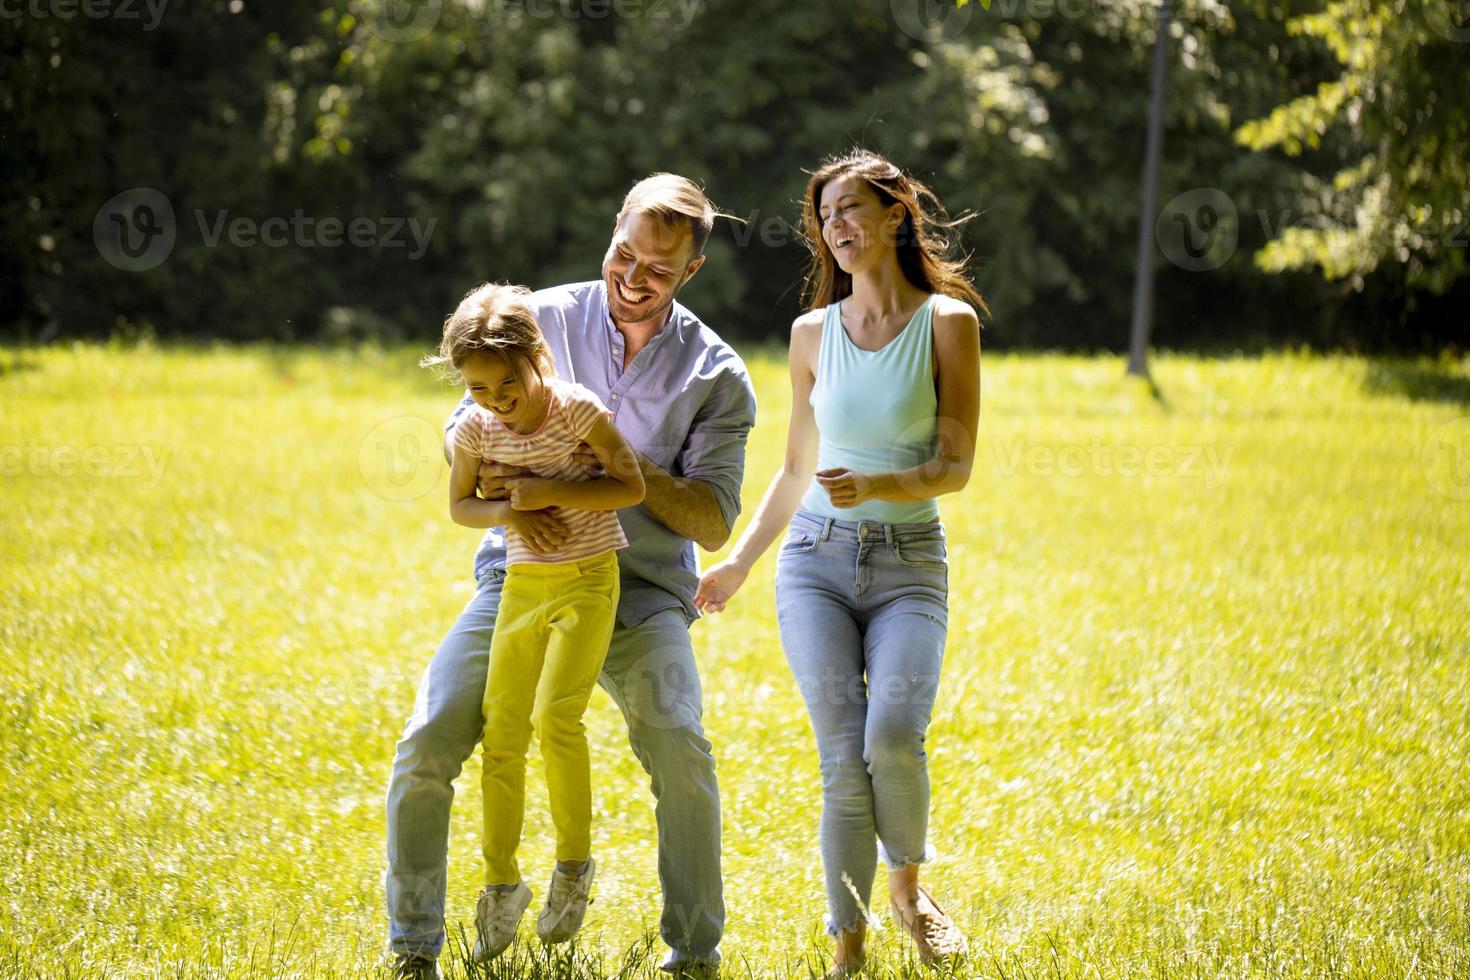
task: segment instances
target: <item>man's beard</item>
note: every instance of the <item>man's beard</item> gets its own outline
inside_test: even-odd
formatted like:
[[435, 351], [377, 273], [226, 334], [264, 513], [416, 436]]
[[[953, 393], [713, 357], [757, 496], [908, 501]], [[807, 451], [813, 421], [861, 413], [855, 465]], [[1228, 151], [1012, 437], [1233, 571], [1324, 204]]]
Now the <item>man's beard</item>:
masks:
[[672, 294], [659, 305], [648, 308], [646, 313], [642, 307], [630, 307], [618, 295], [615, 283], [609, 279], [605, 281], [610, 313], [614, 321], [626, 323], [637, 323], [664, 318], [671, 308], [675, 298]]

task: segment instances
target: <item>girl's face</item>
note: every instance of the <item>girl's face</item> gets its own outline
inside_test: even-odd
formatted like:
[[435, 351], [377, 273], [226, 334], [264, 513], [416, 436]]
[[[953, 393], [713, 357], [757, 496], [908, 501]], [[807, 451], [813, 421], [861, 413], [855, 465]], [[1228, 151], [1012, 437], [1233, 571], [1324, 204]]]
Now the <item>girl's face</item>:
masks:
[[870, 267], [886, 253], [895, 250], [895, 236], [905, 211], [900, 203], [884, 208], [872, 186], [860, 177], [847, 175], [829, 181], [821, 190], [818, 213], [824, 241], [842, 271], [851, 274], [861, 269]]
[[477, 405], [491, 412], [512, 429], [525, 430], [542, 420], [545, 395], [545, 386], [530, 370], [520, 371], [512, 360], [498, 355], [473, 354], [459, 368], [466, 386]]

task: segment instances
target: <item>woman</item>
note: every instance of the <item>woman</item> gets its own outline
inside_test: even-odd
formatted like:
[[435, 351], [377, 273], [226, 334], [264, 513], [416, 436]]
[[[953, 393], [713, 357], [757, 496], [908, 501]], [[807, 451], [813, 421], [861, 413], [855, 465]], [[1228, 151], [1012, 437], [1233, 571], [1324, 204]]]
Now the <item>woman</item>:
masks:
[[963, 489], [971, 473], [979, 406], [979, 311], [986, 307], [958, 261], [950, 258], [949, 222], [933, 193], [875, 153], [859, 150], [829, 161], [810, 177], [803, 203], [803, 224], [813, 254], [804, 297], [808, 312], [794, 322], [789, 356], [793, 401], [785, 460], [731, 556], [703, 574], [695, 603], [708, 613], [721, 611], [784, 526], [789, 529], [777, 563], [776, 595], [783, 647], [808, 706], [818, 745], [823, 784], [821, 844], [829, 906], [827, 930], [835, 939], [833, 976], [848, 975], [863, 965], [867, 907], [880, 846], [886, 862], [892, 914], [914, 938], [925, 963], [950, 958], [966, 950], [963, 934], [919, 881], [919, 866], [931, 856], [927, 843], [929, 789], [924, 744], [945, 644], [947, 621], [947, 555], [935, 497]]

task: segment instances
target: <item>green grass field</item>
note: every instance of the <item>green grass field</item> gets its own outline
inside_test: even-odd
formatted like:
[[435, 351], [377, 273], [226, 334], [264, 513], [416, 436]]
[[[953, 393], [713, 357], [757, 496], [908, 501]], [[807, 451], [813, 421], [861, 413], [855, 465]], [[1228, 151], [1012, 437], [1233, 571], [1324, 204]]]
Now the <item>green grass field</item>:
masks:
[[[957, 974], [980, 977], [1467, 977], [1470, 962], [1470, 360], [1410, 363], [1284, 355], [1253, 358], [1160, 357], [1154, 368], [1163, 403], [1123, 376], [1117, 359], [986, 355], [981, 444], [971, 487], [941, 502], [951, 541], [951, 633], [930, 748], [937, 860], [925, 876], [969, 932], [973, 953]], [[367, 976], [382, 962], [383, 795], [393, 748], [423, 666], [470, 593], [475, 533], [449, 523], [436, 433], [457, 396], [413, 365], [419, 351], [159, 348], [148, 345], [0, 351], [0, 976], [49, 978]], [[768, 559], [727, 613], [694, 626], [724, 798], [728, 976], [790, 977], [823, 970], [817, 764], [809, 726], [777, 641]], [[598, 896], [574, 952], [548, 959], [529, 942], [489, 975], [652, 975], [658, 901], [651, 797], [609, 699], [598, 691], [589, 717], [597, 799]], [[478, 755], [461, 775], [451, 847], [450, 942], [469, 932], [479, 879]], [[789, 397], [779, 353], [751, 357], [762, 406], [746, 469], [747, 516], [779, 461]], [[533, 759], [524, 865], [540, 903], [552, 857], [543, 783]], [[875, 937], [873, 976], [919, 976], [910, 946], [887, 927]], [[465, 977], [463, 957], [449, 952], [445, 971]]]

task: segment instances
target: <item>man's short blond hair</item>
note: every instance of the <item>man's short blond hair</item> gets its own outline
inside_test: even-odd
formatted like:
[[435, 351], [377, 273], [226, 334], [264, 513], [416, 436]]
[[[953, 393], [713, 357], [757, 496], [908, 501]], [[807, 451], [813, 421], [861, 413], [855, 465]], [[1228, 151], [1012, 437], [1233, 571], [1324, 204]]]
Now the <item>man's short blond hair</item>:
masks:
[[701, 255], [709, 238], [716, 218], [720, 213], [697, 184], [687, 178], [669, 173], [655, 173], [635, 183], [625, 197], [617, 217], [620, 222], [629, 213], [647, 214], [672, 230], [683, 223], [691, 228], [693, 235], [693, 258]]

